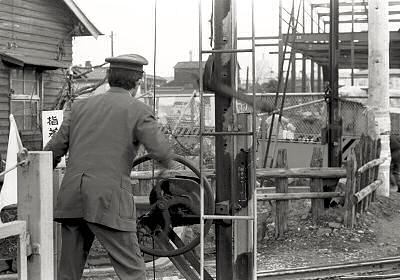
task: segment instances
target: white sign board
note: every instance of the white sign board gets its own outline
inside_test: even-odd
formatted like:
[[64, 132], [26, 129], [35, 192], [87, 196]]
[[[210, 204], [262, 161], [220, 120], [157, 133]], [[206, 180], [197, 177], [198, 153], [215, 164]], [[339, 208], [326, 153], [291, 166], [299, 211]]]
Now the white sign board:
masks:
[[54, 110], [50, 111], [42, 111], [42, 116], [43, 146], [45, 146], [51, 138], [59, 129], [63, 120], [63, 111], [61, 110]]
[[[47, 144], [52, 137], [53, 135], [57, 133], [60, 127], [63, 120], [63, 110], [53, 110], [51, 111], [42, 111], [42, 121], [43, 147]], [[59, 167], [65, 167], [65, 157], [63, 157], [60, 162]]]

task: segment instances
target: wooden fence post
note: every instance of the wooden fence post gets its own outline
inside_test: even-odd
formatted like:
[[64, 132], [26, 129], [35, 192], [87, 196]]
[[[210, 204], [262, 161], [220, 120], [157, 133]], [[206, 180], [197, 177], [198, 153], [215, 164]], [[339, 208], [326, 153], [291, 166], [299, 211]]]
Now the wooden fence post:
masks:
[[[356, 163], [355, 168], [361, 167], [362, 166], [364, 161], [363, 147], [364, 140], [364, 134], [362, 134], [360, 139], [359, 141], [354, 148], [355, 155], [356, 159]], [[361, 176], [356, 175], [355, 182], [355, 188], [354, 193], [360, 192], [362, 184], [361, 177]], [[357, 214], [358, 213], [360, 212], [361, 204], [357, 204], [355, 205], [356, 209]]]
[[[287, 231], [288, 227], [287, 223], [288, 217], [288, 208], [289, 202], [286, 200], [276, 200], [276, 237], [282, 237], [285, 232]], [[278, 152], [277, 157], [276, 168], [287, 168], [287, 153], [286, 149], [279, 149]], [[288, 178], [278, 178], [277, 181], [276, 193], [288, 193]]]
[[[379, 137], [376, 141], [375, 146], [376, 144], [375, 158], [380, 158], [381, 146], [381, 141]], [[374, 181], [378, 179], [379, 175], [379, 166], [375, 166], [373, 170], [374, 176]], [[375, 201], [376, 197], [376, 191], [374, 191], [372, 195], [372, 201]]]
[[[313, 222], [317, 222], [317, 221], [324, 209], [324, 199], [311, 199], [311, 204], [312, 216]], [[311, 162], [310, 167], [322, 167], [323, 165], [323, 158], [322, 151], [320, 147], [314, 147]], [[311, 178], [310, 185], [310, 192], [323, 192], [323, 180], [319, 178]]]
[[27, 236], [26, 225], [25, 223], [23, 232], [19, 235], [18, 254], [18, 264], [17, 268], [18, 272], [18, 279], [21, 280], [26, 280], [30, 278], [28, 278], [27, 263]]
[[32, 254], [28, 260], [28, 279], [33, 280], [53, 279], [54, 275], [53, 228], [53, 182], [52, 159], [52, 152], [29, 152], [29, 158], [30, 162], [27, 165], [18, 167], [18, 219], [27, 221], [27, 229], [31, 237]]
[[[54, 236], [54, 242], [53, 247], [54, 245], [54, 280], [57, 280], [58, 263], [61, 255], [61, 225], [58, 223], [54, 222], [53, 224]], [[55, 169], [53, 172], [53, 205], [55, 205], [56, 204], [57, 196], [62, 180], [63, 177], [60, 169]]]
[[346, 186], [345, 203], [344, 208], [345, 206], [345, 216], [344, 218], [345, 226], [352, 228], [354, 224], [355, 216], [356, 205], [354, 203], [352, 198], [356, 191], [356, 179], [355, 177], [357, 165], [354, 149], [352, 149], [347, 159], [346, 164], [346, 170], [347, 174], [346, 179]]
[[[375, 159], [375, 146], [374, 141], [369, 135], [367, 138], [367, 152], [368, 158], [367, 162], [369, 162]], [[365, 175], [367, 178], [366, 177], [367, 182], [366, 187], [374, 181], [372, 177], [373, 175], [373, 170], [372, 168], [367, 170]], [[372, 202], [372, 192], [371, 194], [367, 196], [364, 211], [367, 211], [369, 207]]]

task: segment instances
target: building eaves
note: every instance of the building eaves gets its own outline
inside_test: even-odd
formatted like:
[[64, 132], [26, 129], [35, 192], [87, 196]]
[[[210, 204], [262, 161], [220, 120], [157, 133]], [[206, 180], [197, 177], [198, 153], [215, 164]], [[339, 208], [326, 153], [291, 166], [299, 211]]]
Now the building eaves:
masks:
[[19, 67], [23, 67], [27, 65], [31, 65], [36, 66], [43, 69], [52, 70], [60, 68], [64, 68], [64, 69], [69, 67], [69, 63], [64, 61], [58, 61], [50, 59], [38, 58], [33, 57], [22, 54], [17, 53], [5, 52], [0, 52], [0, 58], [4, 63]]
[[83, 25], [87, 30], [90, 34], [92, 36], [97, 39], [98, 35], [103, 35], [94, 25], [86, 16], [76, 4], [73, 0], [63, 0], [63, 1]]

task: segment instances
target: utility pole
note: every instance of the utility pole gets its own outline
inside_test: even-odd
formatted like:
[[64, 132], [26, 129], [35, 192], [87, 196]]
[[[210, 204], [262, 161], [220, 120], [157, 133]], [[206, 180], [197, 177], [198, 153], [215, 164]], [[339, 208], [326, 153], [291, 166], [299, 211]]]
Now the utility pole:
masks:
[[115, 56], [114, 55], [114, 34], [112, 30], [110, 35], [111, 43], [111, 57]]
[[340, 167], [341, 163], [341, 143], [342, 125], [339, 108], [338, 79], [339, 74], [338, 71], [338, 66], [339, 42], [338, 38], [339, 28], [339, 0], [330, 0], [330, 29], [329, 74], [329, 79], [330, 89], [328, 107], [328, 117], [329, 122], [327, 142], [328, 142], [328, 167]]
[[379, 167], [379, 177], [383, 180], [383, 184], [378, 188], [377, 193], [385, 196], [389, 196], [390, 182], [390, 132], [391, 126], [390, 122], [389, 105], [389, 43], [390, 39], [389, 24], [388, 1], [376, 0], [369, 0], [368, 19], [368, 50], [369, 54], [368, 58], [369, 78], [368, 106], [372, 109], [371, 112], [374, 118], [372, 122], [369, 121], [369, 134], [381, 138], [381, 157], [387, 157], [386, 161]]
[[[215, 135], [216, 155], [215, 163], [216, 179], [216, 215], [232, 215], [232, 195], [234, 180], [233, 172], [234, 174], [233, 165], [234, 145], [232, 136]], [[233, 279], [232, 239], [233, 233], [232, 220], [220, 220], [215, 222], [216, 248], [216, 265], [217, 269], [216, 276], [217, 280]], [[214, 49], [218, 50], [229, 49], [233, 49], [232, 22], [232, 0], [219, 0], [214, 2], [214, 40], [215, 44]], [[232, 98], [219, 95], [215, 95], [215, 132], [229, 131], [234, 120], [233, 115], [233, 105]], [[234, 65], [234, 56], [230, 53], [215, 53], [214, 68], [215, 78], [217, 81], [235, 88], [232, 70], [232, 65]]]

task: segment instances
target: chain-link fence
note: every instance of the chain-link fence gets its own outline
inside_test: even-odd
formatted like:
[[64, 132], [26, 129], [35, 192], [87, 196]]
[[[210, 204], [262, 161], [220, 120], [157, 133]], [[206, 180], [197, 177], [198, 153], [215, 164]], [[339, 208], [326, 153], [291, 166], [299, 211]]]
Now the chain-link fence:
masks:
[[[198, 162], [200, 147], [199, 133], [200, 127], [200, 101], [195, 91], [190, 93], [177, 95], [157, 96], [156, 101], [156, 111], [164, 133], [168, 135], [171, 144], [177, 154], [192, 158], [194, 162]], [[297, 93], [295, 94], [286, 94], [284, 101], [284, 108], [277, 136], [279, 140], [316, 143], [321, 142], [321, 130], [327, 127], [327, 104], [322, 93]], [[342, 134], [344, 138], [351, 138], [355, 139], [367, 131], [367, 110], [365, 106], [366, 98], [358, 98], [346, 99], [342, 98], [339, 103], [343, 129]], [[214, 131], [215, 118], [215, 103], [212, 95], [206, 95], [203, 100], [204, 108], [204, 122], [206, 131]], [[268, 138], [272, 120], [271, 115], [259, 115], [257, 120], [258, 138], [264, 140]], [[215, 150], [214, 137], [205, 137], [203, 144], [204, 158], [206, 167], [212, 167]], [[272, 105], [277, 104], [277, 108], [280, 108], [283, 96], [279, 95], [276, 101], [276, 94], [265, 94], [257, 97], [257, 102], [264, 101]], [[399, 114], [391, 113], [392, 133], [399, 134], [400, 130], [400, 121]], [[236, 112], [250, 112], [248, 105], [237, 103]], [[276, 138], [276, 131], [279, 115], [276, 114], [272, 136]]]

